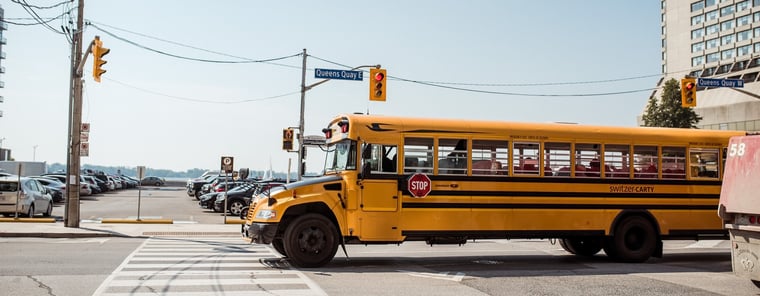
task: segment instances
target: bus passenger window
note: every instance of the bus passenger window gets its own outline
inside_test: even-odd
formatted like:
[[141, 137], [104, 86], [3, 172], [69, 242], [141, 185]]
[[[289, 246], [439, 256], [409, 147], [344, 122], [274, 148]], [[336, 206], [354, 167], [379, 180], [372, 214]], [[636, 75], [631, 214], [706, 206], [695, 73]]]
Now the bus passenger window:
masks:
[[487, 140], [472, 140], [472, 153], [471, 157], [472, 163], [472, 175], [505, 175], [504, 170], [502, 167], [508, 163], [508, 142], [503, 140], [499, 141]]
[[579, 143], [575, 145], [575, 153], [576, 177], [588, 177], [599, 178], [600, 176], [601, 167], [599, 158], [600, 154], [600, 144], [584, 144]]
[[467, 174], [467, 169], [468, 151], [466, 139], [439, 139], [438, 146], [438, 154], [439, 174]]
[[633, 176], [636, 178], [658, 178], [658, 147], [654, 146], [634, 146], [633, 157], [635, 175]]
[[560, 143], [546, 142], [544, 145], [544, 176], [566, 177], [570, 177], [571, 169], [571, 143]]
[[629, 145], [605, 145], [604, 150], [604, 160], [605, 178], [630, 178], [630, 149]]
[[534, 142], [513, 142], [513, 158], [514, 174], [531, 175], [539, 175], [539, 161], [540, 143]]
[[404, 172], [414, 172], [433, 173], [433, 148], [434, 142], [432, 138], [405, 138], [404, 143]]
[[685, 170], [686, 166], [685, 147], [662, 147], [662, 171], [663, 169], [662, 178], [665, 179], [685, 179]]
[[719, 150], [714, 148], [689, 148], [690, 160], [690, 175], [693, 179], [695, 177], [702, 178], [719, 178], [718, 160]]

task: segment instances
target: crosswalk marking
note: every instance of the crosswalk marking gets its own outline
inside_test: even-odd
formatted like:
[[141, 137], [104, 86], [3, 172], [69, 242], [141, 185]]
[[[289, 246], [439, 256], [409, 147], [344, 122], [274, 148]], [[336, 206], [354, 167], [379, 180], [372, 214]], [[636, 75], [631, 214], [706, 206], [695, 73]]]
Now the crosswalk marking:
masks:
[[274, 268], [266, 260], [279, 257], [267, 247], [247, 244], [238, 238], [210, 237], [196, 237], [183, 239], [154, 237], [148, 239], [123, 261], [121, 265], [103, 282], [93, 295], [104, 296], [182, 295], [195, 296], [218, 295], [286, 295], [290, 296], [327, 295], [320, 287], [298, 270]]

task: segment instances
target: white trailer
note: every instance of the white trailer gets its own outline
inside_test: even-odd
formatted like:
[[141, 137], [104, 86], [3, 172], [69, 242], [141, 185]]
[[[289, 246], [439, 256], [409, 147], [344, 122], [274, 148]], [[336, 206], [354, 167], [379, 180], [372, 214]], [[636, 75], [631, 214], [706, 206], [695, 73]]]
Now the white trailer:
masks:
[[746, 136], [732, 137], [729, 143], [725, 165], [724, 176], [718, 209], [718, 214], [724, 222], [724, 226], [729, 232], [731, 243], [731, 252], [732, 268], [735, 275], [749, 279], [760, 289], [760, 135], [753, 136]]

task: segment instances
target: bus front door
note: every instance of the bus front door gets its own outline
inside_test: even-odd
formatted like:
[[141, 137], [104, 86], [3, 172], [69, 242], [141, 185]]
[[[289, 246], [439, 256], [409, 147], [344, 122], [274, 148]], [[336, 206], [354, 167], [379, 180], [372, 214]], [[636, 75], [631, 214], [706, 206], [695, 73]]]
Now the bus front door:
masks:
[[402, 240], [399, 217], [399, 211], [400, 193], [398, 189], [398, 185], [396, 180], [378, 180], [366, 179], [361, 181], [361, 195], [360, 202], [361, 214], [360, 223], [361, 227], [359, 235], [362, 240], [375, 241], [398, 241]]

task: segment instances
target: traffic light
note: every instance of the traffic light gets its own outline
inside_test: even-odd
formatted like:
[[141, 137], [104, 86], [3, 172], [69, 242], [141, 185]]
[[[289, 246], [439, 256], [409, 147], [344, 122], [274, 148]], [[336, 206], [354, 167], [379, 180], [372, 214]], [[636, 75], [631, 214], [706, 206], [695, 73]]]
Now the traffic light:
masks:
[[695, 107], [697, 104], [696, 97], [697, 89], [696, 91], [697, 86], [695, 78], [685, 78], [681, 80], [681, 95], [682, 107], [686, 108], [687, 107]]
[[290, 128], [285, 128], [287, 129], [283, 129], [283, 136], [282, 149], [288, 151], [293, 150], [293, 130]]
[[386, 89], [387, 87], [386, 82], [387, 78], [385, 69], [370, 69], [370, 73], [369, 98], [372, 101], [386, 101]]
[[110, 52], [110, 49], [103, 47], [102, 42], [97, 35], [91, 48], [94, 57], [93, 64], [93, 77], [96, 82], [100, 82], [101, 80], [100, 78], [102, 74], [106, 73], [106, 70], [102, 69], [102, 66], [108, 62], [104, 60], [103, 61], [102, 57]]

